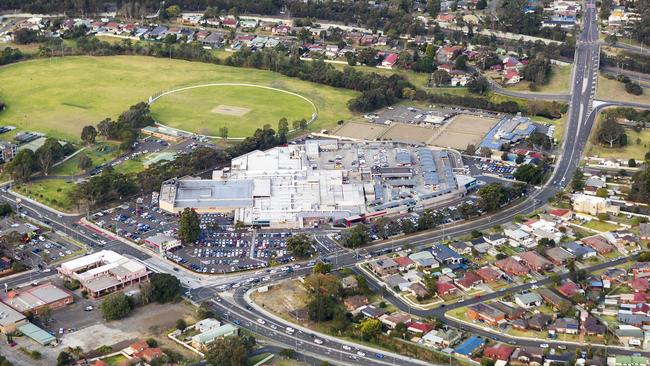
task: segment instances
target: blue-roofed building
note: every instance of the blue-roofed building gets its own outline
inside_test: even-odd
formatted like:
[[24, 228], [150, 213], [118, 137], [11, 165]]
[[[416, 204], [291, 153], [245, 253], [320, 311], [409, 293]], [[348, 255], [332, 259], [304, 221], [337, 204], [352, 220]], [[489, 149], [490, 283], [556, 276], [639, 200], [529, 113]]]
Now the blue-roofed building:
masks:
[[466, 261], [466, 259], [456, 252], [447, 246], [442, 244], [437, 244], [432, 248], [432, 252], [436, 259], [440, 262], [444, 264], [455, 264], [462, 263]]
[[488, 133], [481, 143], [480, 147], [486, 147], [495, 150], [500, 150], [504, 144], [515, 144], [527, 138], [535, 131], [536, 127], [529, 117], [507, 115], [502, 118]]
[[146, 34], [147, 38], [154, 39], [159, 39], [163, 38], [166, 34], [168, 29], [166, 27], [162, 26], [156, 26], [155, 28], [150, 31]]
[[577, 242], [567, 242], [559, 245], [577, 258], [582, 259], [593, 257], [597, 255], [596, 251], [590, 247], [585, 246]]
[[485, 343], [485, 339], [477, 336], [473, 336], [468, 339], [455, 348], [455, 353], [464, 356], [469, 357], [483, 347]]
[[396, 149], [395, 156], [395, 160], [397, 164], [398, 165], [403, 166], [407, 166], [412, 164], [412, 159], [410, 154], [408, 150], [404, 149]]

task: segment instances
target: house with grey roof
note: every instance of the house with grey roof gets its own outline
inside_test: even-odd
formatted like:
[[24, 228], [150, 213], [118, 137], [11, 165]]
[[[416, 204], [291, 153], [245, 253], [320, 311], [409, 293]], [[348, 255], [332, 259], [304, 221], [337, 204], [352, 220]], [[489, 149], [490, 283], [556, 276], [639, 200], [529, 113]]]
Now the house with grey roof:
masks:
[[539, 306], [543, 303], [543, 299], [539, 294], [532, 292], [521, 294], [517, 294], [515, 297], [515, 303], [525, 309], [528, 309]]

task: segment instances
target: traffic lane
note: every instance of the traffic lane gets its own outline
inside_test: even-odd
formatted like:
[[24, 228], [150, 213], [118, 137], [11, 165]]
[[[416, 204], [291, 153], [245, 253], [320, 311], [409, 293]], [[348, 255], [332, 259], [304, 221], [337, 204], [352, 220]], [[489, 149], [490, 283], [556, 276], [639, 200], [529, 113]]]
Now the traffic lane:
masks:
[[[354, 352], [343, 350], [344, 343], [334, 342], [325, 338], [318, 338], [324, 343], [320, 344], [313, 343], [316, 337], [304, 332], [295, 331], [293, 335], [287, 334], [283, 325], [257, 312], [253, 308], [245, 309], [247, 305], [241, 293], [234, 297], [236, 303], [234, 307], [227, 307], [232, 304], [225, 301], [215, 302], [211, 302], [212, 308], [228, 320], [239, 320], [239, 327], [243, 327], [254, 333], [262, 335], [288, 346], [322, 355], [328, 358], [337, 359], [341, 361], [345, 360], [346, 364], [352, 363], [359, 365], [381, 365], [394, 364], [398, 362], [406, 365], [421, 366], [421, 363], [415, 363], [400, 359], [394, 359], [388, 355], [384, 355], [382, 359], [374, 359], [376, 351], [370, 351], [364, 352], [366, 356], [361, 356]], [[264, 324], [258, 323], [258, 319], [264, 319]], [[356, 349], [360, 347], [353, 347], [352, 350]], [[240, 317], [235, 319], [233, 315]], [[278, 329], [272, 329], [272, 325]], [[338, 348], [331, 348], [335, 346]]]

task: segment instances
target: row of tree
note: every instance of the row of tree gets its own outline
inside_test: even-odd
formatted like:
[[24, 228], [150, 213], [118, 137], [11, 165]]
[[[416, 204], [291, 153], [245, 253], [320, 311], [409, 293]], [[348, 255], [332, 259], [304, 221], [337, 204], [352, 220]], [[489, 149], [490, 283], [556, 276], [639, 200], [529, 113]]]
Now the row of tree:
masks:
[[75, 148], [70, 143], [61, 144], [57, 139], [51, 138], [47, 138], [42, 146], [34, 151], [27, 149], [20, 150], [12, 160], [8, 163], [6, 167], [11, 176], [15, 181], [20, 183], [28, 181], [33, 174], [40, 172], [44, 175], [48, 175], [52, 167], [55, 163], [60, 161], [66, 156], [74, 152]]

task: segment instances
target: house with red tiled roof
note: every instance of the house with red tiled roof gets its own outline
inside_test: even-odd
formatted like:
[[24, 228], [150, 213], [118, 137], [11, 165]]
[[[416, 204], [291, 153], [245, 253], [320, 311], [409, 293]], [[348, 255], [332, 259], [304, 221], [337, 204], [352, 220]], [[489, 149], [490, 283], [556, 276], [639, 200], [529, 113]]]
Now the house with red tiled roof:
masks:
[[443, 282], [439, 281], [436, 285], [437, 285], [437, 291], [438, 295], [443, 297], [446, 296], [452, 295], [458, 292], [458, 288], [457, 288], [452, 284], [449, 282]]
[[455, 15], [451, 13], [441, 13], [437, 15], [436, 20], [439, 22], [447, 22], [447, 23], [451, 22], [455, 19]]
[[416, 266], [415, 262], [407, 256], [402, 256], [404, 257], [398, 257], [393, 259], [397, 264], [400, 271], [404, 271], [415, 268]]
[[443, 70], [449, 72], [447, 73], [451, 73], [453, 69], [453, 65], [448, 63], [442, 63], [444, 64], [439, 64], [437, 67], [438, 70]]
[[518, 83], [521, 81], [521, 77], [519, 72], [515, 69], [511, 69], [509, 70], [505, 70], [502, 75], [503, 81], [506, 85], [513, 85]]
[[141, 359], [147, 363], [149, 364], [153, 361], [157, 359], [161, 358], [165, 356], [165, 353], [159, 348], [147, 348], [142, 351], [135, 354], [135, 356]]
[[504, 70], [514, 70], [518, 72], [522, 70], [524, 66], [524, 64], [520, 62], [520, 61], [513, 57], [507, 57], [502, 61]]
[[549, 215], [562, 221], [566, 221], [571, 220], [573, 216], [573, 212], [571, 210], [558, 208], [559, 209], [555, 209], [548, 211]]
[[458, 54], [460, 54], [463, 48], [458, 45], [451, 46], [441, 47], [437, 50], [436, 57], [436, 61], [440, 64], [450, 63]]
[[349, 311], [353, 311], [369, 303], [367, 296], [355, 295], [344, 299], [344, 304], [347, 310]]
[[610, 253], [615, 249], [603, 236], [599, 235], [593, 236], [581, 239], [581, 242], [595, 250], [600, 254], [605, 254]]
[[524, 263], [527, 266], [534, 271], [545, 271], [549, 270], [553, 268], [553, 263], [541, 256], [534, 251], [529, 251], [517, 254], [517, 255]]
[[474, 286], [482, 284], [483, 282], [482, 278], [480, 277], [475, 273], [470, 271], [466, 273], [463, 277], [454, 281], [457, 286], [466, 291], [467, 291], [473, 288]]
[[222, 18], [221, 21], [221, 25], [225, 27], [234, 28], [236, 28], [238, 24], [238, 22], [236, 18], [229, 16], [228, 17]]
[[132, 355], [145, 349], [149, 348], [149, 344], [144, 340], [140, 340], [134, 343], [133, 343], [123, 351], [129, 355]]
[[382, 67], [385, 68], [392, 69], [398, 61], [399, 55], [395, 53], [388, 53], [390, 54], [386, 55], [381, 64]]
[[580, 293], [581, 291], [580, 287], [572, 281], [568, 280], [558, 287], [558, 292], [563, 295], [570, 298], [571, 297], [576, 294]]
[[486, 266], [481, 268], [476, 271], [476, 274], [483, 279], [484, 283], [490, 283], [498, 281], [501, 277], [501, 273], [493, 268], [491, 267]]
[[649, 283], [648, 282], [648, 278], [644, 277], [642, 278], [637, 278], [633, 279], [630, 283], [630, 286], [635, 293], [643, 293], [647, 292], [650, 287]]
[[427, 323], [419, 322], [413, 322], [409, 324], [407, 329], [408, 331], [416, 334], [423, 335], [433, 330], [433, 325]]
[[496, 345], [489, 347], [484, 348], [483, 356], [491, 359], [495, 359], [504, 361], [508, 361], [510, 357], [514, 350], [514, 348], [508, 346], [503, 344], [496, 344]]
[[523, 276], [529, 274], [530, 270], [526, 267], [513, 258], [511, 257], [504, 258], [506, 259], [499, 260], [495, 262], [495, 266], [506, 273], [510, 275], [517, 276]]

